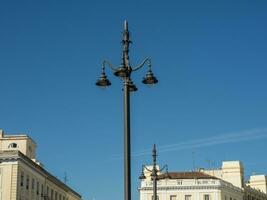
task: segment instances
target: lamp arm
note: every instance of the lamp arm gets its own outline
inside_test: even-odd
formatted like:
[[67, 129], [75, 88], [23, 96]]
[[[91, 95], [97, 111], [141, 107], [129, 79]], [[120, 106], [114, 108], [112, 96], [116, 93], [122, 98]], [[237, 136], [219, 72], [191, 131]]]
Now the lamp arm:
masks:
[[142, 63], [133, 68], [132, 71], [136, 71], [143, 67], [148, 61], [148, 63], [151, 67], [151, 59], [149, 58], [147, 58], [143, 60]]
[[151, 172], [153, 171], [149, 169], [144, 165], [143, 164], [143, 168], [150, 172]]
[[107, 64], [109, 66], [111, 70], [116, 71], [118, 70], [116, 68], [118, 67], [115, 67], [111, 64], [112, 63], [106, 60], [104, 60], [102, 64], [102, 66], [104, 69]]
[[168, 170], [168, 165], [165, 164], [159, 171], [160, 172], [162, 172], [165, 168], [167, 172]]

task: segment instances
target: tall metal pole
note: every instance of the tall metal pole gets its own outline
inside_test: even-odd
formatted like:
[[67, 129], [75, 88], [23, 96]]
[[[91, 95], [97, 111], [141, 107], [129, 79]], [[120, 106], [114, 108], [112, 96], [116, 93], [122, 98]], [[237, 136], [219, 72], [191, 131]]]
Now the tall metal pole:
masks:
[[124, 83], [124, 184], [124, 199], [127, 200], [131, 200], [131, 162], [130, 157], [131, 157], [130, 132], [130, 102], [129, 87], [129, 83], [127, 79], [126, 79]]
[[130, 133], [130, 93], [129, 88], [130, 76], [131, 72], [129, 64], [129, 54], [128, 56], [130, 40], [129, 39], [128, 24], [126, 20], [124, 25], [123, 44], [123, 64], [125, 68], [129, 71], [129, 73], [124, 79], [124, 199], [127, 200], [131, 200], [131, 149], [131, 145], [130, 140], [131, 142]]

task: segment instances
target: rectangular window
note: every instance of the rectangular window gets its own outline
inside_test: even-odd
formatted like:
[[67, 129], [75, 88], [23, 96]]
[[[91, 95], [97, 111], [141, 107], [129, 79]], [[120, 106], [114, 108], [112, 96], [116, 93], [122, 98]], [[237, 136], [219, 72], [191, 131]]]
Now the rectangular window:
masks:
[[46, 196], [49, 197], [49, 187], [47, 185]]
[[35, 181], [33, 177], [32, 180], [32, 189], [34, 192]]
[[182, 185], [182, 180], [177, 180], [177, 185]]
[[41, 188], [41, 197], [45, 196], [44, 195], [44, 185], [42, 183]]
[[54, 191], [55, 190], [51, 189], [51, 200], [54, 200]]
[[58, 194], [59, 193], [55, 192], [55, 200], [58, 200]]
[[177, 196], [175, 195], [170, 195], [170, 200], [176, 200], [177, 198]]
[[192, 199], [192, 195], [185, 195], [185, 200], [191, 200]]
[[36, 190], [36, 194], [39, 195], [39, 182], [37, 180], [37, 186], [36, 184], [37, 189]]
[[210, 195], [206, 194], [204, 196], [204, 200], [210, 200]]
[[26, 188], [28, 191], [29, 187], [29, 176], [27, 174], [26, 183]]
[[23, 186], [24, 184], [24, 172], [21, 172], [21, 176], [20, 185]]

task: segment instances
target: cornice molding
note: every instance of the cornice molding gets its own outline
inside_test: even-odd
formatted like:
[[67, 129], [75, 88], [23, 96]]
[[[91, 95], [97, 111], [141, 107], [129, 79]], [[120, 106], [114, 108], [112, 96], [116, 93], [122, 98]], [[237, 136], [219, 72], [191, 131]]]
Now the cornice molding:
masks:
[[[158, 187], [157, 190], [196, 190], [211, 189], [220, 189], [220, 186], [216, 185], [218, 186], [214, 185], [216, 186], [170, 186]], [[148, 191], [153, 190], [153, 187], [143, 187], [138, 189], [141, 191]]]

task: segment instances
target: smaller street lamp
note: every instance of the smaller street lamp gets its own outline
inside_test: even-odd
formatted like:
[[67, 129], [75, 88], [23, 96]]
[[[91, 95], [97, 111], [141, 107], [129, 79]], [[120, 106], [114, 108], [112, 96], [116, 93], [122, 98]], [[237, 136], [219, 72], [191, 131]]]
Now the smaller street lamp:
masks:
[[[148, 168], [144, 165], [142, 165], [142, 172], [140, 176], [139, 175], [139, 179], [146, 179], [146, 177], [144, 173], [144, 169], [152, 173], [150, 175], [153, 182], [153, 198], [152, 200], [157, 200], [157, 186], [158, 176], [158, 172], [166, 171], [166, 175], [168, 178], [168, 167], [169, 166], [165, 165], [160, 169], [157, 169], [156, 156], [157, 158], [156, 146], [154, 143], [152, 153], [153, 163], [152, 170]], [[155, 198], [156, 196], [156, 199]]]

